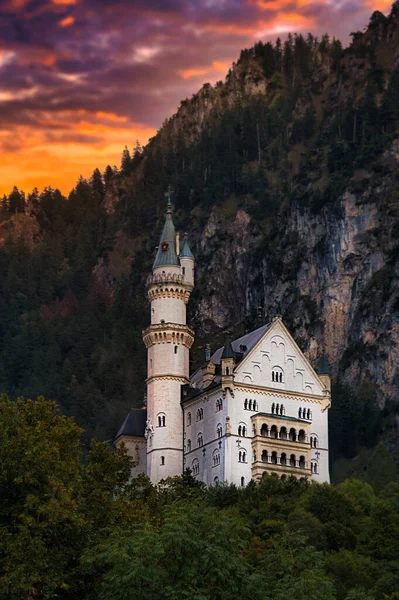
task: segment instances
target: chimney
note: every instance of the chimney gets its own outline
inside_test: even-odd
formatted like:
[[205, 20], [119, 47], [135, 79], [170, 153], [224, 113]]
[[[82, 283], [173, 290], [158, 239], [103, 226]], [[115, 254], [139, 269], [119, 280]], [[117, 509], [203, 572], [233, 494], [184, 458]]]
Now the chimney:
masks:
[[203, 389], [209, 386], [213, 381], [215, 374], [216, 369], [215, 365], [212, 361], [208, 361], [202, 368]]

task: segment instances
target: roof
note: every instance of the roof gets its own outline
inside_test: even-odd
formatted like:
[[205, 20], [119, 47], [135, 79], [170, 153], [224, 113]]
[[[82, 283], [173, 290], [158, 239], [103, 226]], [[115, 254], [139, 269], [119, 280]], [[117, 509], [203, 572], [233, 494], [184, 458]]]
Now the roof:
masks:
[[122, 436], [144, 437], [145, 430], [147, 418], [147, 409], [131, 409], [124, 421], [115, 438]]
[[225, 345], [223, 349], [223, 353], [222, 354], [221, 359], [231, 359], [231, 358], [235, 359], [235, 353], [232, 347], [231, 341], [229, 340], [228, 340]]
[[163, 266], [178, 266], [180, 263], [176, 251], [176, 236], [175, 229], [172, 218], [172, 210], [170, 201], [168, 201], [166, 217], [164, 227], [161, 236], [156, 257], [153, 265], [153, 269]]
[[182, 247], [179, 256], [181, 258], [189, 258], [193, 260], [194, 260], [194, 257], [192, 253], [188, 243], [187, 236], [184, 237], [184, 238]]
[[[269, 323], [231, 342], [231, 346], [236, 358], [237, 362], [240, 362], [256, 345], [268, 330], [269, 330], [273, 323]], [[202, 389], [202, 372], [200, 367], [190, 378], [190, 385], [197, 389]], [[211, 357], [211, 361], [216, 365], [220, 365], [220, 363], [225, 346], [223, 346], [216, 350]]]
[[[234, 352], [241, 355], [242, 360], [254, 347], [268, 330], [271, 327], [272, 323], [269, 323], [231, 342], [231, 345]], [[217, 349], [211, 357], [212, 362], [217, 365], [221, 363], [220, 362], [224, 348], [224, 346]]]

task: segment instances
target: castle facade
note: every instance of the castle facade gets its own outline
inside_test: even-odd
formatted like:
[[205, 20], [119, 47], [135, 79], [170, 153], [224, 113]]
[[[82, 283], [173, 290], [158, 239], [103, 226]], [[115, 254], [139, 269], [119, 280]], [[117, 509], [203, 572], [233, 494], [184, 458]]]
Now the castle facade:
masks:
[[124, 443], [135, 462], [132, 476], [145, 472], [154, 484], [170, 476], [180, 475], [186, 468], [190, 468], [194, 476], [208, 485], [224, 482], [245, 486], [251, 479], [259, 481], [264, 474], [274, 473], [283, 478], [290, 476], [329, 483], [328, 448], [328, 411], [331, 400], [331, 382], [326, 362], [322, 361], [317, 373], [302, 352], [278, 315], [269, 323], [235, 340], [227, 340], [224, 346], [211, 353], [208, 348], [204, 365], [189, 375], [189, 352], [194, 340], [194, 332], [186, 323], [186, 307], [194, 286], [194, 257], [185, 236], [181, 247], [173, 224], [171, 204], [169, 200], [165, 223], [151, 274], [146, 283], [151, 310], [151, 324], [142, 333], [148, 356], [147, 406], [141, 409], [131, 409], [114, 440], [117, 445]]

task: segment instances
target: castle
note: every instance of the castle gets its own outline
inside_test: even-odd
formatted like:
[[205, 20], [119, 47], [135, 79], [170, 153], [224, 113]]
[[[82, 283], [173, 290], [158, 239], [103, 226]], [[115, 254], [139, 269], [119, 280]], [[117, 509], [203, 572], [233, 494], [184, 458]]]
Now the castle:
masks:
[[252, 479], [258, 482], [264, 474], [274, 473], [283, 478], [290, 476], [329, 483], [328, 448], [328, 411], [331, 399], [331, 383], [326, 361], [322, 361], [317, 374], [288, 331], [279, 315], [270, 322], [238, 339], [228, 341], [211, 355], [208, 347], [205, 363], [190, 376], [189, 369], [189, 352], [194, 340], [194, 331], [186, 324], [186, 307], [194, 286], [194, 257], [185, 236], [181, 248], [174, 227], [169, 194], [166, 218], [152, 271], [147, 281], [148, 298], [151, 306], [151, 324], [142, 333], [148, 356], [147, 407], [130, 410], [115, 439], [116, 445], [125, 444], [135, 463], [132, 476], [145, 472], [154, 484], [167, 477], [180, 475], [185, 468], [190, 468], [194, 476], [209, 485], [224, 482], [244, 486]]

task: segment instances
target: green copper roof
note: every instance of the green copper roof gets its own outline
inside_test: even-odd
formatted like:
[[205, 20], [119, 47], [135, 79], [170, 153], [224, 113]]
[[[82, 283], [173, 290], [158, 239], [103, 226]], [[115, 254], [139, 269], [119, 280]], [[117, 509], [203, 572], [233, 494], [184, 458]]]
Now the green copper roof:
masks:
[[235, 358], [235, 354], [232, 345], [231, 340], [227, 340], [223, 350], [222, 356], [221, 354], [221, 359], [226, 359]]
[[180, 258], [190, 258], [194, 260], [194, 257], [192, 253], [188, 243], [187, 236], [185, 235], [183, 240], [183, 244], [179, 255]]
[[172, 217], [172, 212], [170, 198], [168, 201], [166, 218], [159, 245], [156, 257], [153, 265], [153, 269], [163, 266], [179, 266], [179, 260], [176, 253], [176, 235]]

